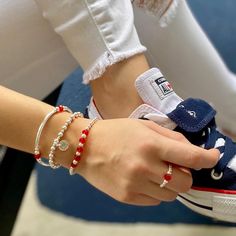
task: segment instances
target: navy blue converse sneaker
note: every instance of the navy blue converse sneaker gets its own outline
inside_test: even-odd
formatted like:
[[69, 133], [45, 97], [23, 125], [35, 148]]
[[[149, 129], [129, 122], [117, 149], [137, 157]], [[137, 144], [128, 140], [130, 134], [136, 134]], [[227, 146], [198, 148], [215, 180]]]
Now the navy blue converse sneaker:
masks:
[[[190, 98], [184, 101], [175, 93], [170, 85], [158, 69], [154, 68], [146, 72], [137, 78], [135, 84], [137, 91], [145, 104], [138, 107], [130, 116], [130, 118], [145, 118], [154, 121], [164, 127], [180, 132], [192, 143], [206, 149], [217, 148], [221, 154], [218, 163], [211, 169], [191, 170], [193, 178], [193, 184], [191, 190], [186, 193], [180, 193], [177, 199], [185, 205], [196, 212], [211, 217], [221, 220], [236, 223], [236, 143], [221, 133], [217, 128], [215, 120], [216, 111], [206, 102], [200, 99], [196, 99]], [[87, 111], [90, 118], [96, 117], [101, 118], [92, 99], [88, 107]]]
[[194, 99], [190, 98], [180, 103], [171, 113], [167, 114], [168, 117], [177, 124], [176, 131], [180, 132], [192, 143], [196, 145], [201, 146], [206, 149], [216, 148], [221, 152], [220, 159], [215, 167], [211, 169], [191, 170], [193, 179], [193, 184], [191, 190], [187, 193], [179, 194], [178, 200], [193, 210], [204, 215], [231, 222], [236, 222], [236, 144], [229, 138], [220, 133], [217, 129], [214, 117], [216, 113], [214, 109], [209, 104], [202, 100], [198, 99]]

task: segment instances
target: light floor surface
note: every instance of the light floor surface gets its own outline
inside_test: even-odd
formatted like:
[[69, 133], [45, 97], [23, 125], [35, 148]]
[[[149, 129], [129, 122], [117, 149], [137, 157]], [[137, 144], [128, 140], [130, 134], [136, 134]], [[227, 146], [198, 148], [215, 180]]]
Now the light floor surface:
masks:
[[41, 205], [37, 198], [36, 187], [36, 175], [34, 172], [31, 176], [23, 202], [13, 231], [12, 236], [68, 236], [112, 236], [129, 236], [132, 234], [136, 236], [144, 236], [142, 235], [155, 236], [159, 235], [166, 236], [197, 236], [201, 235], [214, 236], [222, 235], [227, 236], [236, 236], [236, 227], [210, 226], [193, 225], [175, 224], [171, 225], [165, 224], [150, 224], [144, 223], [126, 224], [122, 224], [89, 222], [76, 218], [65, 216], [63, 214], [55, 212]]

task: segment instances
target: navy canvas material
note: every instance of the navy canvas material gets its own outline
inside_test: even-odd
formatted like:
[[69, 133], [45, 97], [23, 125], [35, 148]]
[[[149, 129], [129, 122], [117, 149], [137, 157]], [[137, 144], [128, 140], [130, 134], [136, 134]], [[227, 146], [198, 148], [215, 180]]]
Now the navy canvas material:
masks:
[[175, 110], [174, 110], [170, 113], [166, 115], [171, 119], [181, 128], [185, 131], [188, 132], [198, 132], [202, 130], [214, 117], [216, 113], [216, 112], [209, 104], [204, 101], [200, 99], [196, 99], [190, 98], [178, 104], [178, 105]]
[[[223, 176], [220, 180], [216, 180], [211, 177], [211, 173], [212, 169], [205, 169], [198, 171], [192, 170], [193, 178], [193, 186], [196, 187], [209, 188], [229, 190], [236, 190], [236, 174], [234, 171], [227, 167], [227, 165], [232, 158], [236, 155], [236, 144], [230, 138], [226, 137], [218, 131], [217, 131], [214, 117], [216, 112], [210, 105], [201, 99], [197, 99], [189, 98], [179, 104], [171, 113], [166, 115], [175, 122], [178, 126], [175, 130], [182, 133], [190, 142], [194, 144], [199, 145], [205, 144], [205, 148], [208, 149], [213, 148], [218, 138], [222, 138], [225, 139], [225, 146], [218, 148], [221, 153], [225, 153], [221, 159], [213, 169], [214, 169], [217, 174], [223, 172]], [[201, 135], [205, 132], [204, 136]]]

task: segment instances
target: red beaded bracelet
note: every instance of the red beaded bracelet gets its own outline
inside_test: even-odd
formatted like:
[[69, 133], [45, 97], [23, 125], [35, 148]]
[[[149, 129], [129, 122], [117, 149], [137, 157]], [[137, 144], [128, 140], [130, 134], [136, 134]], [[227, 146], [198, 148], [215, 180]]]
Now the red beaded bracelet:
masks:
[[81, 137], [79, 138], [79, 142], [78, 146], [76, 150], [76, 152], [73, 158], [73, 160], [69, 169], [70, 176], [75, 174], [75, 170], [79, 163], [81, 159], [82, 154], [84, 150], [84, 148], [83, 148], [86, 142], [87, 138], [89, 134], [89, 132], [92, 127], [96, 122], [98, 119], [96, 118], [94, 119], [93, 119], [87, 127], [83, 130], [82, 131]]

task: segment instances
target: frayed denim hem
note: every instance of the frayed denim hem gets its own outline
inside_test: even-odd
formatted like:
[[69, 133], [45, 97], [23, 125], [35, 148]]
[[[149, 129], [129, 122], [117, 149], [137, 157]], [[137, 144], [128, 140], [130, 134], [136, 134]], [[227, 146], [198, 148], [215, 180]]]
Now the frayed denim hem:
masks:
[[139, 48], [125, 52], [121, 54], [113, 54], [113, 55], [108, 51], [106, 51], [103, 55], [99, 57], [96, 61], [90, 68], [86, 69], [86, 70], [83, 76], [83, 83], [85, 84], [89, 84], [89, 82], [98, 78], [102, 76], [105, 72], [107, 68], [107, 67], [111, 66], [115, 64], [131, 57], [135, 55], [140, 54], [146, 51], [146, 49], [144, 46], [140, 46]]

